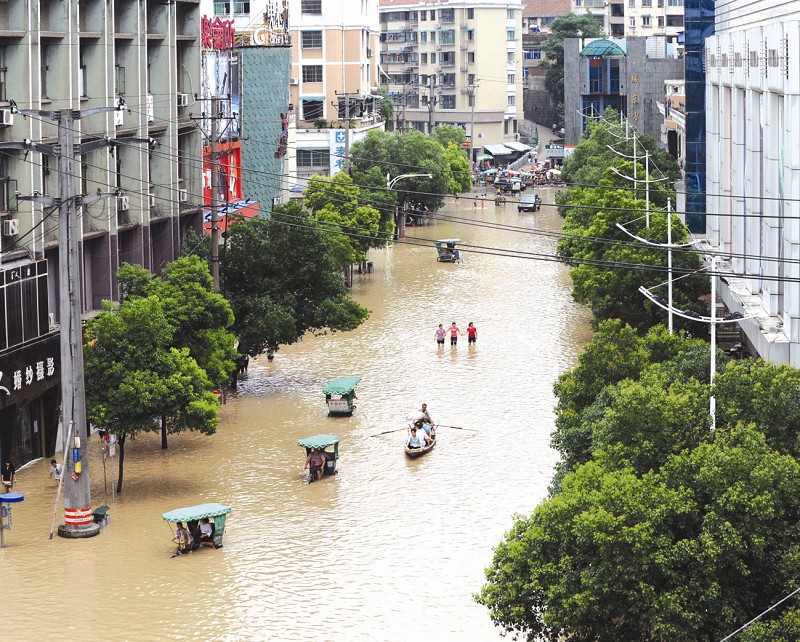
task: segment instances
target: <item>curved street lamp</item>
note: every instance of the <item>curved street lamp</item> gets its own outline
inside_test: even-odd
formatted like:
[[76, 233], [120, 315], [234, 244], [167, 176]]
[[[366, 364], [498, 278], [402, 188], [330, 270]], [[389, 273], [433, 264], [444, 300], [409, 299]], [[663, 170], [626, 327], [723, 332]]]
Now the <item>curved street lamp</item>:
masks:
[[[419, 177], [432, 178], [431, 174], [412, 173], [399, 175], [392, 179], [388, 172], [386, 176], [387, 184], [387, 189], [392, 189], [396, 182], [402, 179]], [[403, 238], [405, 231], [405, 216], [403, 216], [401, 221], [398, 217], [398, 209], [396, 205], [394, 215], [396, 226], [396, 231], [395, 238], [399, 239]]]

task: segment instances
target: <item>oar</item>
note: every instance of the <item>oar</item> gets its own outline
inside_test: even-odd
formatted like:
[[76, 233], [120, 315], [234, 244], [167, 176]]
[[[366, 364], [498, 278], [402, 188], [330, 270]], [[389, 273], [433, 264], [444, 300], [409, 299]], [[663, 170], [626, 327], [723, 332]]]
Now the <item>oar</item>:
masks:
[[408, 430], [408, 428], [398, 428], [400, 429], [396, 429], [382, 432], [376, 434], [370, 435], [372, 437], [379, 436], [396, 432]]
[[439, 424], [438, 423], [437, 428], [442, 427], [450, 428], [454, 429], [471, 431], [478, 432], [478, 431], [479, 430], [470, 428], [457, 426]]

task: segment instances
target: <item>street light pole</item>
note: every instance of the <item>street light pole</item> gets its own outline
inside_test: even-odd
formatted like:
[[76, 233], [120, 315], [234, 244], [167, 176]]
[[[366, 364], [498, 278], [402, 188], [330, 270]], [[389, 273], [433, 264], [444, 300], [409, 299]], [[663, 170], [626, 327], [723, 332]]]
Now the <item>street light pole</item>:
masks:
[[664, 309], [670, 309], [677, 315], [692, 321], [696, 321], [711, 324], [711, 339], [710, 373], [709, 382], [710, 389], [709, 412], [711, 419], [710, 431], [714, 431], [716, 427], [716, 399], [713, 389], [716, 370], [716, 327], [717, 323], [740, 322], [757, 317], [757, 315], [743, 315], [737, 311], [719, 319], [716, 314], [716, 263], [717, 259], [714, 255], [710, 260], [711, 294], [711, 313], [709, 317], [702, 316], [691, 310], [679, 311], [667, 306], [660, 297], [654, 295], [644, 286], [639, 286], [639, 291], [654, 304]]
[[[397, 181], [407, 178], [418, 177], [432, 178], [432, 174], [416, 174], [418, 173], [403, 174], [391, 179], [389, 174], [387, 173], [386, 177], [387, 181], [387, 189], [391, 190]], [[404, 238], [405, 228], [405, 216], [399, 216], [398, 208], [396, 205], [394, 218], [395, 218], [396, 229], [395, 238], [398, 240]]]

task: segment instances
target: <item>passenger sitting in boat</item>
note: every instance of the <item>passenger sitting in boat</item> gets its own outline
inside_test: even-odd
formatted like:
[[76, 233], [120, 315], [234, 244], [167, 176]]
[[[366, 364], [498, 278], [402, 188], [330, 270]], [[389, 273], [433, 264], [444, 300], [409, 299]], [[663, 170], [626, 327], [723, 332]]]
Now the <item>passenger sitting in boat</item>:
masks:
[[431, 426], [426, 422], [420, 420], [415, 423], [418, 430], [423, 430], [428, 437], [432, 436], [431, 435]]
[[209, 518], [204, 518], [201, 522], [199, 526], [200, 543], [214, 543], [214, 525], [210, 523]]
[[408, 447], [411, 449], [418, 449], [422, 448], [428, 444], [428, 438], [424, 430], [420, 429], [418, 430], [415, 424], [411, 429], [411, 435], [408, 442]]
[[307, 459], [305, 468], [310, 468], [311, 481], [316, 480], [320, 480], [323, 474], [326, 463], [326, 458], [322, 449], [314, 448], [308, 456]]

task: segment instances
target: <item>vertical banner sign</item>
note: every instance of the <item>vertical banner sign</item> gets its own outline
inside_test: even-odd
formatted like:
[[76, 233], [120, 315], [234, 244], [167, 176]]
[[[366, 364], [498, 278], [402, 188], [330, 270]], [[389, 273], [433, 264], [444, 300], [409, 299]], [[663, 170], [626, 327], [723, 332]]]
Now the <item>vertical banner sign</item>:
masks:
[[344, 166], [344, 162], [346, 143], [346, 133], [344, 129], [330, 130], [330, 176], [333, 176], [342, 170]]

